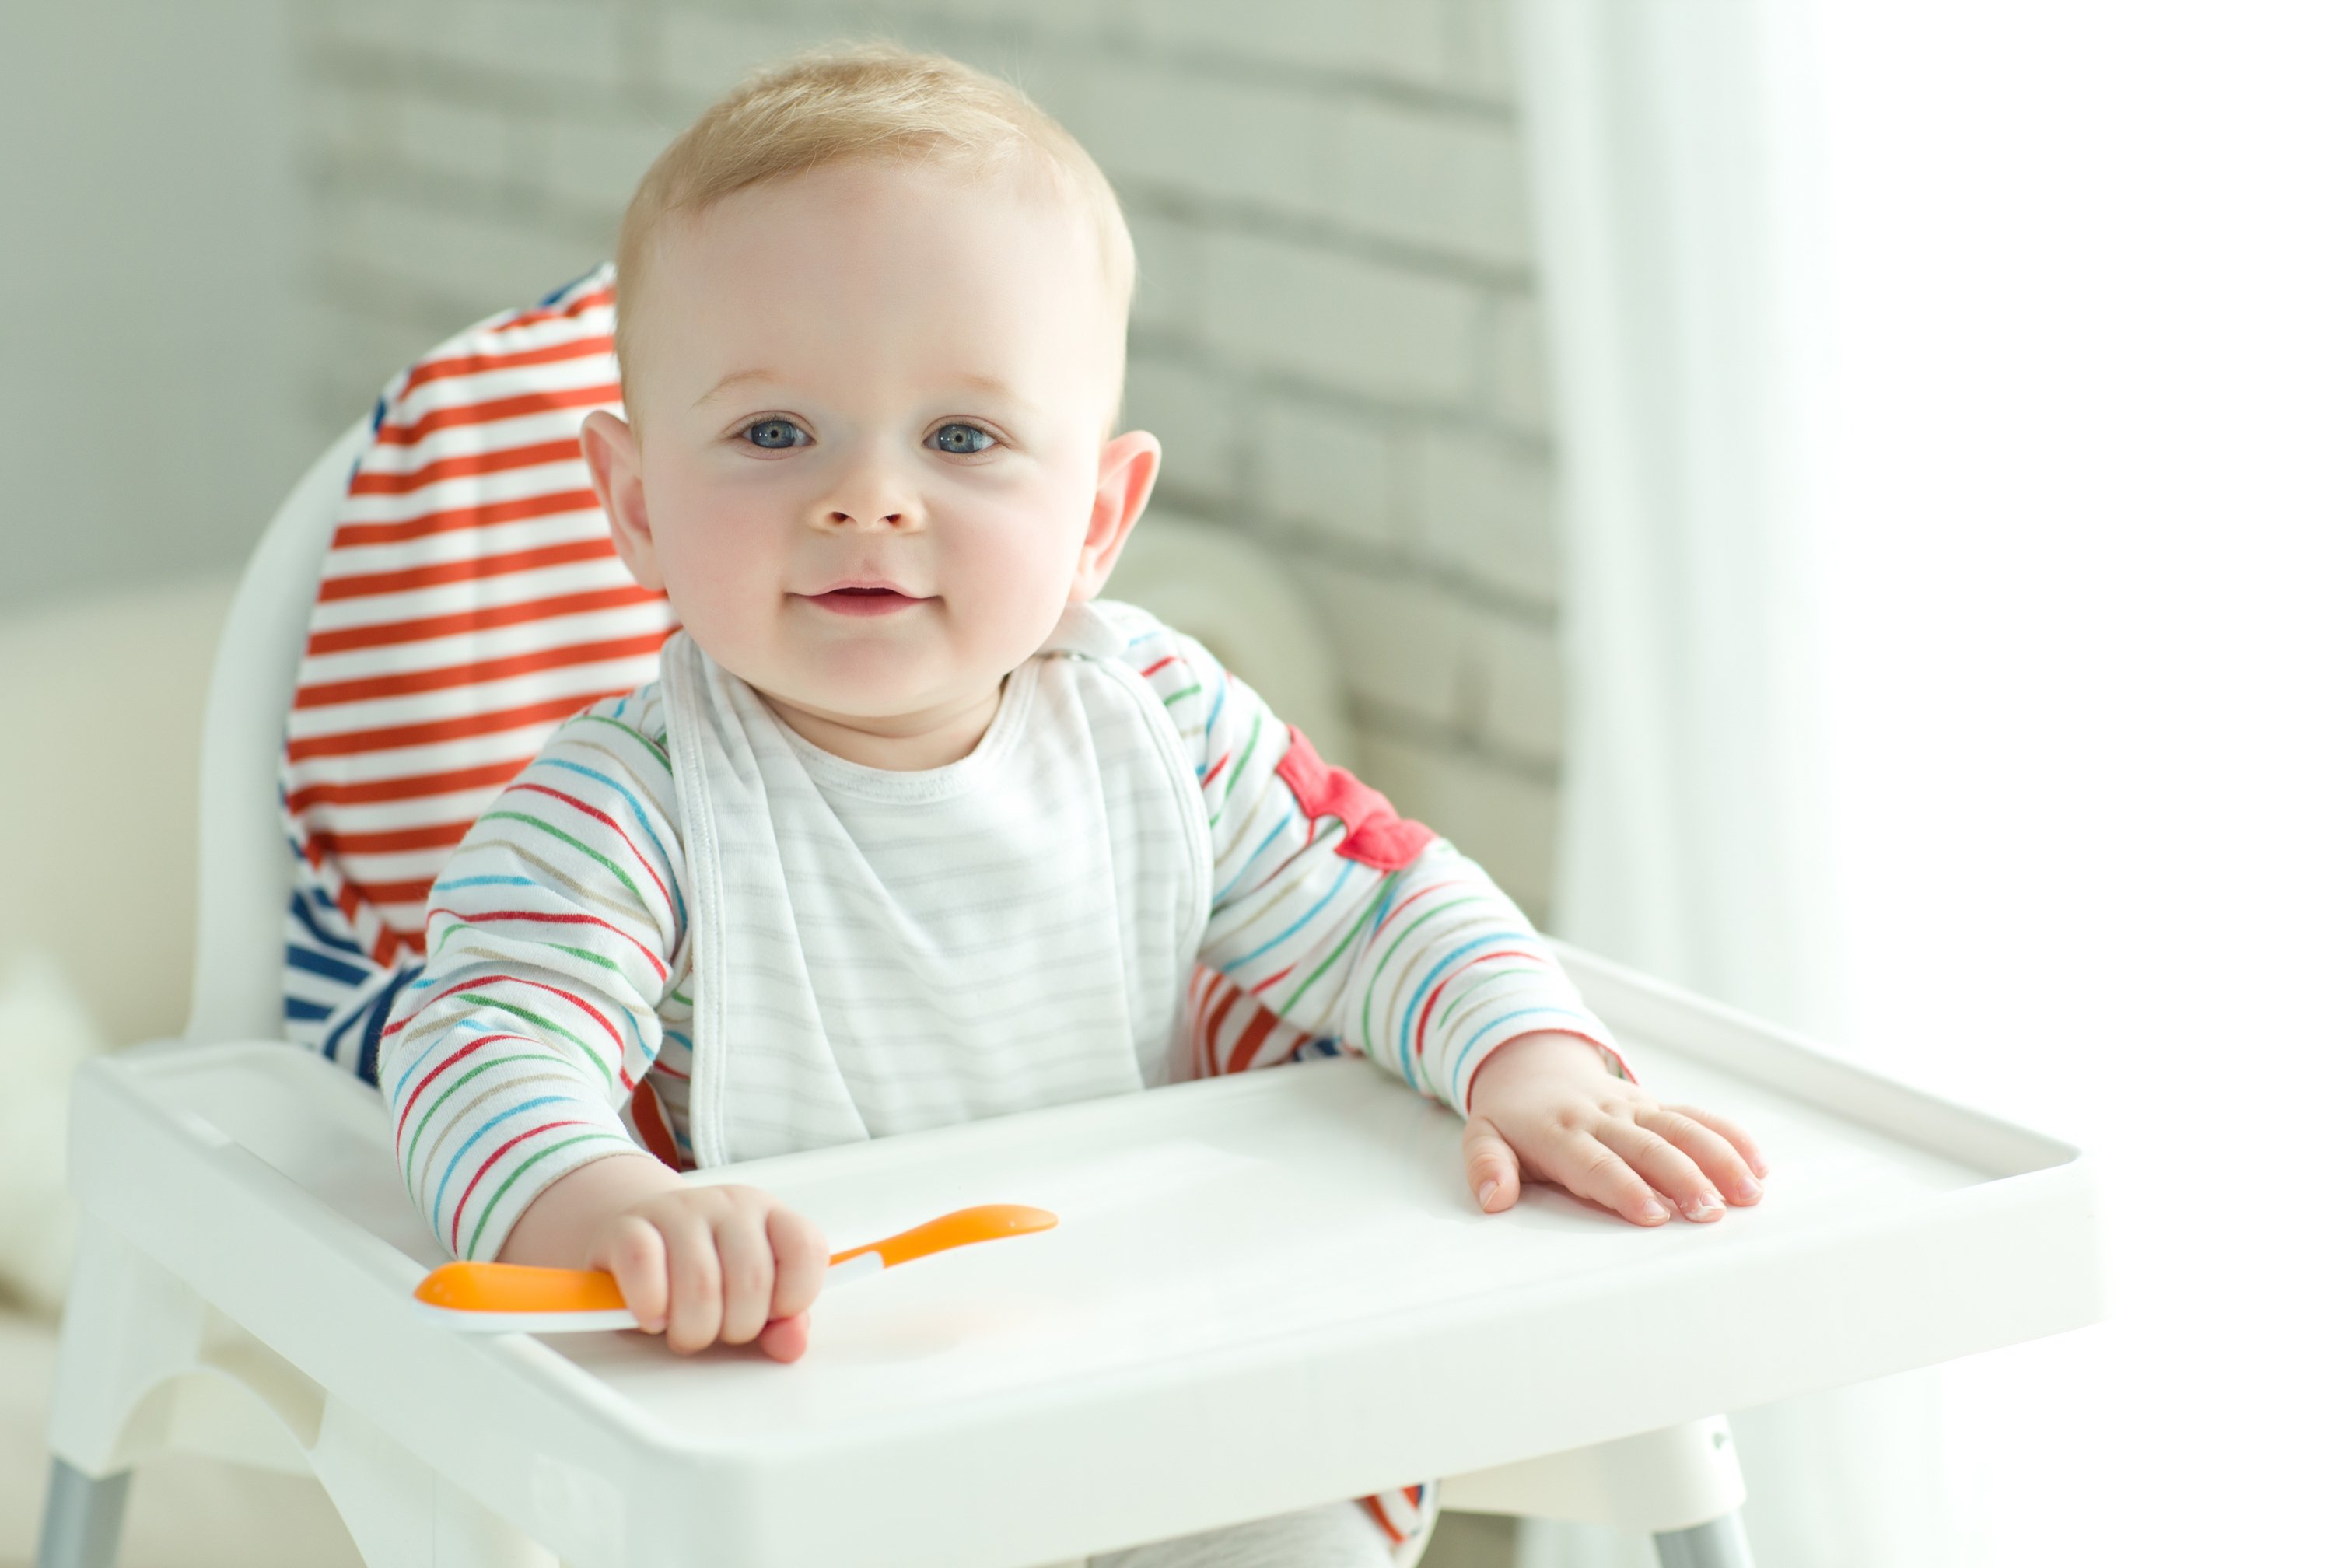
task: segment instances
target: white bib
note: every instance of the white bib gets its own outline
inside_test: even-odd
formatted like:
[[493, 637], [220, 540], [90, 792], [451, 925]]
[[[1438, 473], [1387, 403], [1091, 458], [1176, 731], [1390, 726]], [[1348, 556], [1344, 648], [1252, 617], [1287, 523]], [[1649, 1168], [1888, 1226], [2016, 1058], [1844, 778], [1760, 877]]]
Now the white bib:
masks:
[[877, 771], [831, 755], [788, 730], [752, 690], [680, 634], [665, 646], [661, 666], [686, 855], [683, 880], [696, 979], [690, 1113], [698, 1165], [707, 1167], [1137, 1089], [1161, 1082], [1210, 908], [1210, 844], [1200, 787], [1160, 699], [1122, 659], [1123, 640], [1090, 606], [1075, 606], [1042, 651], [1011, 674], [993, 723], [972, 753], [940, 770]]

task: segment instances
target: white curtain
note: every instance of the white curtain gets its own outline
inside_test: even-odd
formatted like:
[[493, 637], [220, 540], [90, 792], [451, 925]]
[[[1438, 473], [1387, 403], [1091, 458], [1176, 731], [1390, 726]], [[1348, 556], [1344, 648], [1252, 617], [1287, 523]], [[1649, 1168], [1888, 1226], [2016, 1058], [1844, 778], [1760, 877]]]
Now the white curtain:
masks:
[[1518, 9], [1524, 137], [1552, 352], [1572, 732], [1555, 907], [1572, 940], [1786, 1022], [1820, 1026], [1832, 998], [1823, 934], [1803, 520], [1802, 395], [1809, 378], [1802, 104], [1790, 102], [1792, 41], [1785, 26], [1746, 0], [1528, 0]]
[[[1833, 1033], [1838, 1002], [1822, 806], [1809, 521], [1820, 275], [1805, 12], [1738, 0], [1523, 0], [1517, 13], [1524, 139], [1551, 345], [1570, 737], [1554, 907], [1569, 940], [1787, 1024]], [[1734, 1429], [1752, 1494], [1746, 1522], [1760, 1564], [1837, 1568], [1948, 1563], [1932, 1372], [1735, 1415]], [[1576, 1526], [1529, 1524], [1522, 1529], [1522, 1568], [1588, 1568], [1653, 1562], [1648, 1542]]]
[[[1569, 937], [1820, 1033], [1868, 1065], [2086, 1142], [2103, 1169], [2115, 1320], [1913, 1377], [1736, 1416], [1760, 1566], [2341, 1561], [2342, 1413], [2352, 1391], [2343, 1320], [2343, 1125], [2352, 1111], [2352, 10], [2284, 0], [2226, 6], [2036, 0], [1934, 8], [1843, 0], [1521, 0], [1518, 16], [1531, 178], [1555, 353], [1574, 737], [1558, 902]], [[1642, 1548], [1591, 1531], [1529, 1531], [1528, 1568], [1645, 1562]]]

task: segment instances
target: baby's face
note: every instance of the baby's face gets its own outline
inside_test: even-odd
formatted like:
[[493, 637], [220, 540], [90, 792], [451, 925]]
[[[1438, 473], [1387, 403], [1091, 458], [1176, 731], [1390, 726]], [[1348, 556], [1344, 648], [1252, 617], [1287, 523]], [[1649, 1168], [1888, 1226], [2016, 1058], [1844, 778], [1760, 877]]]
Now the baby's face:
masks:
[[919, 167], [837, 165], [742, 192], [662, 232], [645, 288], [632, 301], [631, 425], [595, 416], [584, 441], [624, 557], [641, 581], [667, 591], [683, 625], [707, 652], [806, 732], [906, 736], [992, 702], [1003, 677], [1038, 649], [1068, 604], [1098, 591], [1157, 469], [1158, 443], [1139, 433], [1104, 439], [1117, 395], [1118, 331], [1091, 234], [1073, 206], [1016, 184]]

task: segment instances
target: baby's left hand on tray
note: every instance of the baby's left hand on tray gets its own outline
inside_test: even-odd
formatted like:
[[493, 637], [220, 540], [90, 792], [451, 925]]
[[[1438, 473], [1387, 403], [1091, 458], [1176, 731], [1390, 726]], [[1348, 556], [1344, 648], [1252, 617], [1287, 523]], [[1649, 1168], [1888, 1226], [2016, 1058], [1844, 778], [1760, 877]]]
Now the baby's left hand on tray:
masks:
[[1745, 1207], [1760, 1201], [1765, 1163], [1752, 1139], [1730, 1120], [1691, 1105], [1665, 1105], [1647, 1090], [1611, 1073], [1598, 1047], [1573, 1035], [1553, 1033], [1522, 1036], [1496, 1050], [1477, 1069], [1471, 1085], [1464, 1146], [1470, 1184], [1483, 1209], [1497, 1213], [1517, 1201], [1522, 1175], [1548, 1180], [1638, 1225], [1664, 1225], [1676, 1210], [1694, 1222], [1720, 1219], [1726, 1202]]

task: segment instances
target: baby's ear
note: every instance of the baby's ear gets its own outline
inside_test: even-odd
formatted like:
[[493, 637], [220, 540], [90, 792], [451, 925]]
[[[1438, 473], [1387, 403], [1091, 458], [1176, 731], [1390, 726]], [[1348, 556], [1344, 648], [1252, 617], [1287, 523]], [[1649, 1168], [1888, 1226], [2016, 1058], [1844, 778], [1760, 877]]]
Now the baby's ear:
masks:
[[591, 413], [582, 426], [580, 442], [592, 483], [605, 513], [618, 555], [637, 584], [657, 593], [665, 587], [653, 545], [645, 500], [641, 457], [635, 431], [627, 423], [604, 409]]
[[1102, 590], [1135, 523], [1147, 504], [1160, 466], [1161, 449], [1157, 437], [1144, 431], [1130, 431], [1107, 440], [1102, 448], [1097, 487], [1070, 596], [1073, 603], [1091, 599]]

